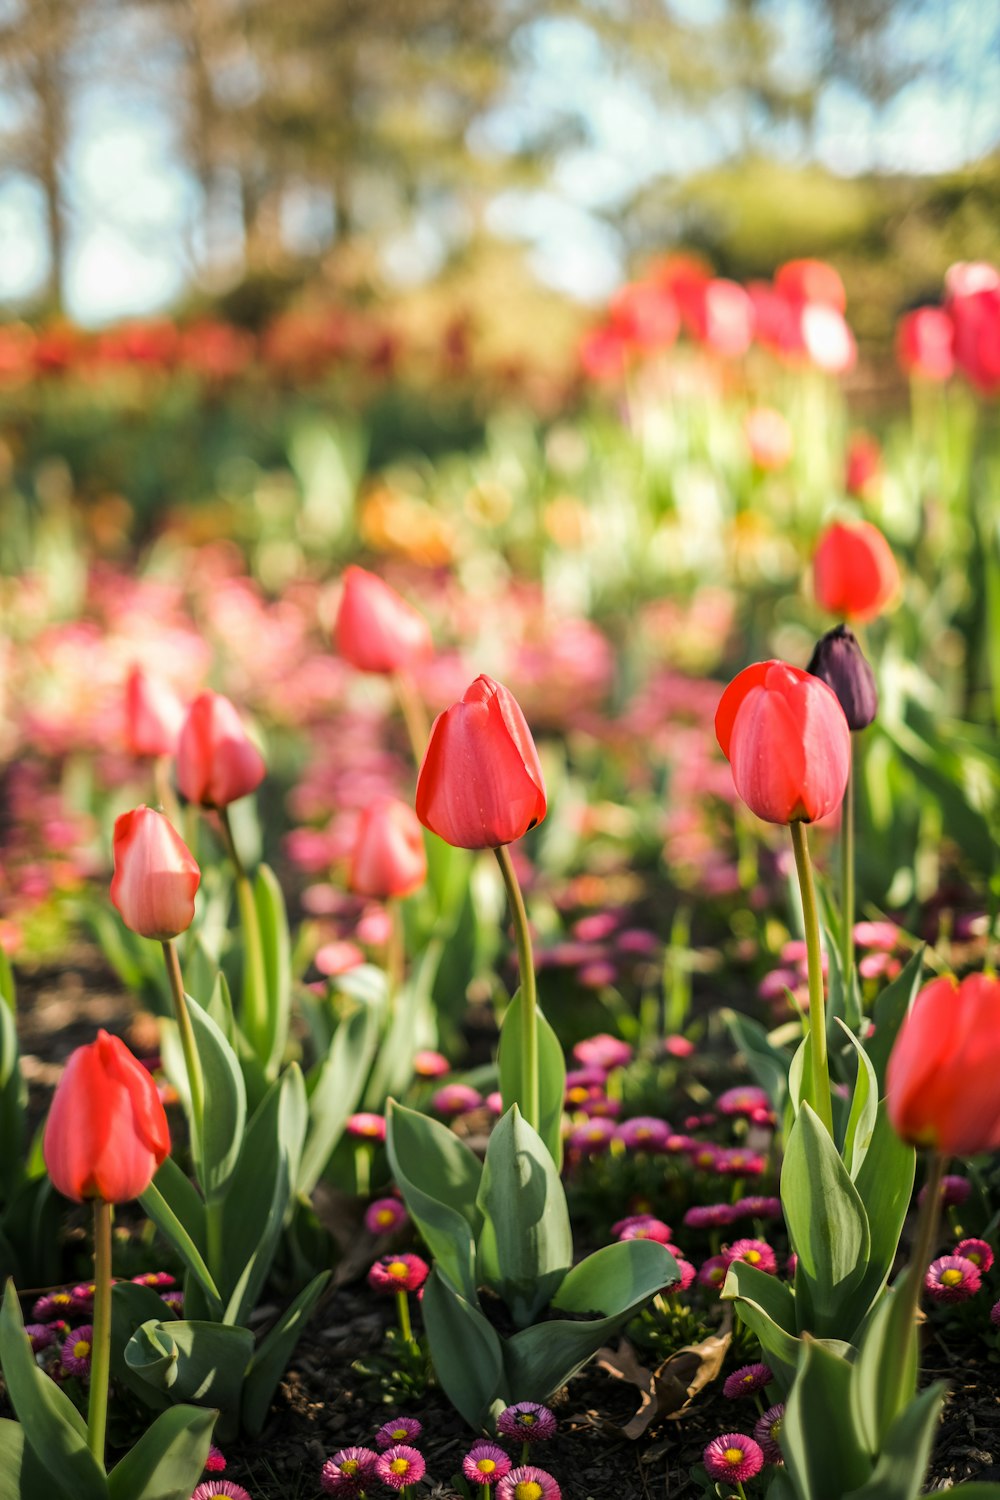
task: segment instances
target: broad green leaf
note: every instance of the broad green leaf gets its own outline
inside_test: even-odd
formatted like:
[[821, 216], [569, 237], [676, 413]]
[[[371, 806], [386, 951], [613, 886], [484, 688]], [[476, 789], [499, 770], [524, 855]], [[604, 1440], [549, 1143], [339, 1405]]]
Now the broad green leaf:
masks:
[[478, 1240], [477, 1279], [502, 1297], [519, 1328], [529, 1325], [554, 1296], [572, 1261], [572, 1238], [565, 1194], [556, 1168], [542, 1138], [522, 1119], [516, 1104], [506, 1112], [491, 1132], [476, 1201], [483, 1218]]
[[421, 1312], [437, 1380], [457, 1411], [475, 1429], [482, 1429], [494, 1400], [501, 1399], [505, 1404], [518, 1397], [506, 1386], [501, 1342], [497, 1334], [479, 1309], [460, 1295], [435, 1267], [425, 1284]]
[[800, 1363], [788, 1400], [782, 1426], [781, 1444], [787, 1468], [802, 1500], [843, 1500], [847, 1493], [868, 1481], [872, 1465], [854, 1428], [850, 1408], [851, 1366], [847, 1360], [829, 1351], [815, 1340], [804, 1338]]
[[865, 1330], [853, 1369], [850, 1394], [854, 1425], [869, 1453], [877, 1456], [893, 1423], [915, 1395], [917, 1382], [917, 1338], [908, 1326], [910, 1311], [905, 1294], [906, 1280], [912, 1271], [907, 1271], [879, 1301]]
[[26, 1089], [21, 1072], [15, 1016], [12, 1006], [7, 1003], [4, 994], [0, 990], [0, 1143], [0, 1203], [9, 1200], [23, 1175], [23, 1162], [26, 1127], [25, 1113]]
[[315, 1305], [329, 1280], [331, 1273], [323, 1270], [308, 1284], [271, 1329], [254, 1353], [244, 1379], [241, 1406], [241, 1426], [252, 1436], [258, 1435], [263, 1427], [272, 1396]]
[[298, 1192], [308, 1197], [320, 1178], [350, 1116], [355, 1110], [375, 1049], [378, 1033], [374, 1014], [368, 1006], [355, 1010], [338, 1025], [327, 1055], [308, 1084], [309, 1124], [296, 1183]]
[[188, 1500], [202, 1475], [216, 1418], [216, 1412], [201, 1408], [179, 1405], [163, 1412], [112, 1470], [108, 1478], [109, 1500]]
[[864, 1049], [853, 1033], [842, 1021], [838, 1024], [855, 1052], [857, 1069], [849, 1115], [841, 1154], [852, 1180], [856, 1178], [873, 1136], [878, 1112], [878, 1083], [875, 1071]]
[[[562, 1120], [565, 1092], [565, 1062], [562, 1046], [540, 1008], [536, 1006], [539, 1084], [539, 1133], [558, 1169], [562, 1161]], [[500, 1089], [505, 1112], [516, 1102], [523, 1110], [524, 1094], [521, 1071], [523, 1027], [525, 1023], [523, 993], [518, 989], [505, 1012], [501, 1029], [498, 1061]]]
[[196, 1165], [201, 1186], [207, 1202], [217, 1202], [224, 1196], [240, 1155], [246, 1122], [246, 1090], [238, 1058], [219, 1026], [192, 998], [188, 996], [188, 1007], [204, 1079], [205, 1115]]
[[[869, 1481], [845, 1494], [842, 1500], [916, 1500], [922, 1489], [945, 1390], [943, 1382], [937, 1382], [922, 1392], [899, 1413], [885, 1437]], [[995, 1493], [998, 1486], [987, 1486], [992, 1489]]]
[[224, 973], [220, 968], [215, 975], [206, 1012], [223, 1034], [230, 1045], [235, 1051], [235, 1038], [238, 1030], [229, 985]]
[[60, 1484], [44, 1467], [32, 1449], [25, 1442], [23, 1429], [20, 1422], [0, 1418], [0, 1500], [38, 1500], [41, 1496], [48, 1500], [75, 1500], [74, 1492]]
[[168, 1312], [158, 1294], [150, 1288], [131, 1282], [121, 1281], [114, 1285], [112, 1295], [112, 1322], [111, 1373], [114, 1380], [128, 1389], [154, 1410], [164, 1410], [170, 1403], [169, 1397], [162, 1391], [158, 1391], [130, 1368], [125, 1359], [125, 1350], [137, 1329], [146, 1322], [168, 1320]]
[[734, 1301], [740, 1318], [759, 1339], [767, 1362], [786, 1392], [793, 1378], [801, 1349], [801, 1342], [794, 1332], [796, 1325], [796, 1301], [787, 1285], [776, 1278], [742, 1261], [732, 1261], [720, 1294], [722, 1299]]
[[427, 997], [418, 994], [415, 982], [411, 980], [402, 984], [397, 993], [387, 1001], [388, 1023], [378, 1047], [364, 1096], [363, 1105], [366, 1110], [381, 1111], [387, 1098], [404, 1092], [413, 1077], [413, 1057], [417, 1047], [417, 1037], [421, 1024], [420, 1010], [427, 1007]]
[[849, 1338], [855, 1323], [845, 1328], [844, 1315], [851, 1294], [863, 1277], [870, 1250], [869, 1224], [864, 1205], [830, 1136], [808, 1103], [803, 1102], [788, 1140], [780, 1185], [782, 1203], [792, 1245], [798, 1257], [796, 1276], [797, 1319], [800, 1333], [807, 1330], [818, 1337]]
[[0, 1001], [4, 1002], [12, 1015], [16, 1015], [17, 1006], [16, 983], [9, 957], [5, 949], [0, 944]]
[[0, 1314], [0, 1359], [11, 1403], [24, 1430], [25, 1440], [47, 1472], [77, 1500], [107, 1500], [108, 1488], [104, 1470], [89, 1450], [86, 1423], [66, 1394], [36, 1363], [24, 1328], [17, 1296], [12, 1281], [8, 1281]]
[[286, 908], [280, 885], [269, 866], [263, 864], [258, 867], [254, 883], [254, 896], [263, 954], [267, 996], [266, 1049], [262, 1057], [267, 1075], [274, 1076], [280, 1066], [287, 1045], [291, 995], [291, 952]]
[[874, 1130], [868, 1151], [857, 1173], [855, 1186], [865, 1206], [870, 1228], [870, 1244], [868, 1261], [853, 1298], [853, 1314], [858, 1324], [885, 1284], [893, 1266], [903, 1226], [912, 1195], [916, 1158], [914, 1149], [900, 1140], [892, 1128], [884, 1099], [879, 1103]]
[[483, 1167], [476, 1156], [455, 1134], [440, 1123], [390, 1100], [387, 1111], [387, 1150], [392, 1173], [410, 1212], [442, 1273], [472, 1303], [476, 1302], [475, 1243], [481, 1228], [481, 1217], [476, 1201]]
[[874, 1033], [866, 1042], [866, 1050], [874, 1068], [879, 1082], [879, 1092], [884, 1094], [886, 1067], [896, 1036], [922, 983], [924, 949], [920, 948], [910, 959], [896, 978], [879, 993], [874, 1006]]
[[792, 1122], [797, 1115], [803, 1098], [804, 1081], [809, 1075], [811, 1048], [810, 1033], [807, 1033], [797, 1047], [792, 1057], [788, 1071], [788, 1100], [791, 1110], [787, 1133], [790, 1134]]
[[[183, 1261], [202, 1289], [213, 1312], [221, 1315], [222, 1307], [220, 1292], [199, 1248], [162, 1190], [165, 1185], [174, 1195], [174, 1202], [187, 1201], [186, 1194], [177, 1192], [175, 1173], [189, 1186], [172, 1159], [167, 1157], [150, 1185], [138, 1199], [146, 1213]], [[204, 1207], [194, 1194], [201, 1213], [200, 1231], [204, 1234]]]
[[253, 1335], [248, 1329], [219, 1323], [181, 1320], [159, 1322], [151, 1320], [137, 1328], [124, 1351], [125, 1362], [131, 1371], [160, 1391], [169, 1391], [172, 1399], [213, 1406], [224, 1412], [238, 1411], [244, 1375], [254, 1349]]

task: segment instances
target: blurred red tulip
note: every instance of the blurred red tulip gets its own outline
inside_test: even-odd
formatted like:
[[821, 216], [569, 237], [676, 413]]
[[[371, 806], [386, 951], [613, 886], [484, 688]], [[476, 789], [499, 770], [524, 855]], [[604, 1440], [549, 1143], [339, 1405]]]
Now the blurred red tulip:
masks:
[[391, 797], [380, 797], [370, 804], [360, 816], [350, 871], [350, 887], [357, 894], [382, 900], [408, 895], [425, 882], [427, 870], [425, 848], [420, 824], [411, 806]]
[[588, 331], [581, 340], [579, 348], [579, 360], [581, 369], [588, 379], [601, 383], [620, 380], [624, 374], [628, 363], [628, 342], [622, 331], [611, 326], [601, 326]]
[[851, 759], [850, 730], [836, 694], [820, 679], [786, 663], [774, 660], [752, 665], [737, 675], [724, 691], [715, 716], [717, 741], [730, 763], [737, 793], [753, 812], [772, 823], [813, 822], [836, 810], [844, 796]]
[[171, 1149], [166, 1115], [153, 1078], [119, 1038], [100, 1030], [96, 1041], [73, 1052], [55, 1092], [44, 1133], [43, 1152], [50, 1179], [61, 1194], [78, 1202], [97, 1197], [109, 1203], [124, 1203], [143, 1193]]
[[667, 287], [652, 281], [641, 281], [622, 286], [612, 299], [609, 309], [612, 324], [634, 348], [647, 352], [661, 350], [673, 344], [679, 331], [680, 320], [676, 302]]
[[390, 674], [408, 670], [431, 655], [433, 647], [429, 627], [424, 617], [378, 576], [356, 566], [350, 566], [344, 574], [343, 587], [334, 633], [337, 650], [355, 669], [373, 673]]
[[984, 395], [991, 396], [1000, 392], [1000, 284], [983, 286], [967, 294], [955, 296], [947, 305], [954, 327], [954, 351], [955, 363], [970, 382]]
[[834, 267], [823, 261], [805, 258], [787, 262], [778, 268], [774, 278], [775, 287], [779, 293], [794, 302], [816, 304], [830, 307], [843, 314], [846, 308], [846, 294], [842, 279]]
[[868, 498], [881, 474], [882, 458], [880, 445], [874, 437], [867, 433], [858, 431], [850, 436], [846, 455], [844, 484], [848, 494], [862, 499]]
[[149, 756], [172, 755], [175, 751], [181, 726], [185, 717], [185, 707], [171, 686], [135, 665], [130, 672], [126, 685], [124, 738], [127, 750], [135, 756]]
[[744, 433], [753, 463], [760, 469], [770, 471], [782, 469], [787, 466], [793, 456], [794, 442], [791, 427], [781, 412], [769, 407], [757, 407], [748, 412], [744, 420]]
[[889, 1060], [886, 1081], [889, 1117], [898, 1135], [915, 1146], [930, 1147], [946, 1155], [964, 1156], [1000, 1148], [1000, 1090], [996, 1087], [1000, 1066], [1000, 979], [971, 974], [959, 984], [952, 976], [936, 979], [921, 990], [899, 1032]]
[[222, 695], [206, 691], [193, 702], [180, 732], [176, 756], [177, 787], [187, 801], [201, 805], [222, 808], [255, 790], [266, 774], [265, 764], [259, 752], [247, 736], [234, 705]]
[[200, 882], [200, 867], [165, 815], [143, 805], [116, 818], [113, 843], [114, 871], [110, 889], [111, 899], [128, 928], [142, 936], [160, 941], [168, 941], [187, 929], [194, 918], [194, 898]]
[[954, 371], [954, 326], [948, 312], [942, 308], [930, 306], [918, 308], [904, 315], [897, 326], [896, 349], [899, 365], [906, 373], [933, 381], [946, 381]]
[[857, 358], [857, 350], [853, 334], [840, 311], [830, 305], [821, 303], [810, 303], [803, 306], [801, 313], [801, 328], [802, 342], [808, 357], [815, 367], [829, 374], [842, 374], [853, 368]]
[[755, 336], [759, 344], [781, 358], [787, 358], [804, 352], [801, 324], [801, 307], [767, 282], [750, 282], [746, 289], [754, 308]]
[[500, 847], [518, 839], [543, 819], [547, 810], [544, 783], [537, 752], [523, 713], [509, 690], [483, 674], [466, 691], [462, 700], [437, 716], [417, 781], [416, 812], [422, 824], [453, 846], [472, 849]]
[[687, 317], [691, 333], [700, 342], [717, 354], [731, 358], [740, 357], [750, 347], [754, 332], [754, 307], [749, 295], [737, 282], [716, 278], [702, 284], [699, 290], [691, 296]]
[[848, 523], [836, 522], [827, 527], [820, 539], [813, 558], [813, 583], [816, 600], [826, 612], [844, 619], [864, 621], [877, 617], [897, 595], [900, 588], [899, 570], [889, 544], [877, 527], [865, 520]]

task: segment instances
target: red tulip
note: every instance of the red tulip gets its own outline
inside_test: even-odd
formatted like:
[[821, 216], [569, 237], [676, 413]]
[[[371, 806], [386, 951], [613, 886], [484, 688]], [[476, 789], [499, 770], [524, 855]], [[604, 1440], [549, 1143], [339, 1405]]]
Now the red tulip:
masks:
[[880, 477], [882, 461], [881, 450], [877, 440], [866, 432], [860, 431], [851, 435], [848, 444], [845, 465], [845, 487], [848, 494], [861, 498], [867, 497]]
[[426, 856], [420, 823], [412, 809], [405, 803], [391, 797], [380, 797], [369, 805], [360, 816], [350, 871], [350, 889], [361, 895], [382, 900], [407, 895], [424, 883], [427, 874]]
[[857, 350], [853, 334], [841, 312], [830, 305], [816, 302], [803, 305], [801, 313], [801, 335], [806, 354], [816, 368], [830, 374], [844, 374], [856, 364]]
[[483, 674], [467, 690], [463, 698], [435, 719], [416, 788], [416, 812], [422, 824], [453, 846], [472, 849], [500, 847], [518, 839], [543, 819], [547, 810], [544, 783], [536, 748], [520, 707], [509, 690]]
[[834, 267], [823, 261], [808, 258], [790, 261], [779, 267], [774, 278], [775, 287], [779, 293], [793, 302], [818, 304], [833, 308], [842, 314], [846, 307], [846, 295], [842, 279]]
[[254, 791], [267, 773], [262, 756], [247, 736], [235, 707], [226, 697], [206, 691], [193, 702], [180, 732], [176, 759], [177, 781], [181, 793], [189, 802], [220, 808]]
[[172, 687], [136, 666], [131, 669], [127, 682], [125, 696], [125, 743], [130, 753], [136, 756], [150, 756], [171, 755], [175, 752], [179, 732], [185, 716], [184, 706]]
[[982, 394], [989, 396], [1000, 392], [1000, 284], [977, 285], [977, 289], [954, 297], [947, 306], [954, 325], [954, 346], [955, 362], [967, 378]]
[[167, 818], [157, 811], [142, 805], [116, 819], [113, 842], [114, 872], [110, 890], [111, 899], [129, 929], [149, 939], [168, 941], [187, 929], [194, 918], [194, 898], [200, 882], [199, 866]]
[[124, 1203], [143, 1193], [171, 1148], [165, 1112], [153, 1079], [120, 1039], [101, 1030], [95, 1042], [77, 1049], [70, 1058], [53, 1099], [44, 1134], [44, 1158], [53, 1184], [61, 1194], [76, 1201], [98, 1197], [109, 1203]]
[[773, 660], [746, 667], [725, 689], [716, 713], [715, 728], [719, 744], [730, 763], [738, 796], [760, 817], [772, 823], [811, 822], [826, 816], [842, 803], [851, 761], [850, 733], [845, 715], [833, 691], [821, 680], [784, 662]]
[[725, 357], [737, 357], [745, 353], [752, 341], [754, 332], [754, 306], [747, 292], [738, 283], [717, 277], [702, 284], [698, 291], [691, 294], [689, 305], [684, 310], [692, 335], [714, 352]]
[[889, 1117], [899, 1136], [917, 1146], [931, 1147], [945, 1155], [963, 1156], [1000, 1148], [1000, 1091], [996, 1085], [1000, 1068], [1000, 980], [972, 974], [959, 984], [952, 976], [935, 979], [921, 990], [899, 1032], [889, 1060], [886, 1080]]
[[813, 579], [815, 596], [820, 606], [830, 614], [859, 621], [871, 620], [880, 614], [899, 592], [900, 580], [897, 564], [890, 547], [882, 533], [870, 522], [859, 521], [851, 524], [833, 522], [822, 534], [813, 559]]
[[336, 646], [341, 655], [358, 670], [382, 674], [391, 674], [410, 669], [432, 653], [432, 640], [426, 620], [393, 589], [379, 577], [356, 566], [350, 566], [344, 574], [342, 594], [335, 629]]
[[588, 331], [581, 340], [578, 356], [581, 370], [587, 378], [596, 382], [615, 381], [622, 379], [628, 363], [629, 352], [627, 338], [620, 329], [608, 326], [600, 326]]
[[905, 372], [932, 381], [946, 381], [954, 371], [954, 326], [948, 312], [939, 307], [929, 306], [916, 309], [902, 317], [897, 327], [896, 348], [898, 362]]
[[655, 281], [627, 283], [613, 297], [609, 309], [612, 325], [630, 345], [642, 351], [655, 351], [669, 347], [676, 340], [680, 323], [678, 309], [673, 297], [665, 286]]

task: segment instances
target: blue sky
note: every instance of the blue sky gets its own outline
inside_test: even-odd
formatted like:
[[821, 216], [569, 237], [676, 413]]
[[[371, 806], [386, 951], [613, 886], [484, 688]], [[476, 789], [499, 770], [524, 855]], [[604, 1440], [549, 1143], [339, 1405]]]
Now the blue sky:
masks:
[[[740, 140], [735, 111], [725, 97], [694, 117], [681, 107], [659, 108], [630, 79], [610, 69], [592, 35], [575, 21], [555, 19], [536, 24], [525, 39], [522, 63], [498, 108], [478, 130], [474, 145], [484, 152], [512, 151], [537, 122], [578, 110], [588, 122], [589, 140], [558, 155], [546, 188], [499, 195], [488, 208], [487, 223], [495, 232], [527, 242], [536, 274], [555, 287], [585, 299], [603, 299], [622, 276], [621, 244], [608, 218], [633, 189], [657, 174], [683, 175], [727, 158]], [[169, 306], [189, 283], [196, 250], [197, 191], [182, 165], [170, 110], [139, 91], [104, 82], [79, 91], [68, 180], [72, 225], [67, 294], [70, 314], [88, 325]], [[813, 153], [830, 168], [845, 175], [874, 168], [918, 172], [946, 170], [1000, 144], [1000, 59], [996, 0], [929, 0], [914, 13], [903, 7], [891, 43], [902, 58], [945, 60], [947, 67], [922, 72], [886, 109], [878, 113], [843, 85], [830, 86], [821, 94]], [[10, 176], [0, 183], [0, 306], [28, 298], [45, 274], [41, 201], [28, 180]], [[817, 38], [808, 0], [774, 0], [773, 13], [781, 35], [782, 63], [788, 75], [809, 77]], [[384, 247], [387, 274], [431, 274], [441, 255], [441, 240], [432, 223], [418, 223], [405, 237]], [[791, 157], [801, 152], [801, 140], [772, 131], [755, 145]], [[672, 8], [710, 20], [719, 0], [672, 0]], [[289, 204], [290, 225], [308, 233], [309, 203]]]

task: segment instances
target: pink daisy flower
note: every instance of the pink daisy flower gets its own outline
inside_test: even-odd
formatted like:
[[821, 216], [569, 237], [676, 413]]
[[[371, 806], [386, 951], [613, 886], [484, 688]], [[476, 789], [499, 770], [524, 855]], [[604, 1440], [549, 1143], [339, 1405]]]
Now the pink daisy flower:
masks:
[[220, 1449], [215, 1445], [211, 1443], [205, 1465], [205, 1471], [209, 1473], [218, 1473], [224, 1471], [227, 1465], [226, 1458]]
[[561, 1500], [561, 1490], [554, 1477], [543, 1470], [532, 1465], [522, 1465], [509, 1471], [498, 1483], [496, 1493], [496, 1500]]
[[719, 1290], [725, 1281], [728, 1269], [728, 1262], [724, 1256], [716, 1255], [703, 1262], [697, 1274], [698, 1284]]
[[900, 936], [900, 930], [895, 924], [887, 921], [863, 921], [855, 924], [853, 932], [855, 942], [859, 947], [871, 949], [881, 949], [891, 952], [896, 946]]
[[451, 1083], [438, 1090], [432, 1097], [431, 1106], [436, 1113], [446, 1117], [454, 1117], [480, 1107], [484, 1101], [479, 1091], [468, 1085], [460, 1083]]
[[321, 1487], [327, 1494], [356, 1494], [364, 1480], [374, 1472], [378, 1456], [374, 1451], [362, 1446], [353, 1446], [338, 1451], [324, 1463], [320, 1478]]
[[75, 1312], [92, 1313], [96, 1288], [95, 1282], [79, 1284], [73, 1287], [70, 1294]]
[[572, 1049], [573, 1056], [581, 1065], [598, 1067], [610, 1072], [614, 1068], [626, 1066], [632, 1060], [633, 1050], [629, 1044], [608, 1034], [601, 1033], [579, 1042]]
[[674, 1281], [667, 1283], [664, 1289], [669, 1295], [675, 1295], [680, 1292], [686, 1291], [694, 1282], [697, 1274], [695, 1266], [683, 1257], [675, 1246], [668, 1243], [667, 1247], [674, 1256], [676, 1262], [678, 1275]]
[[663, 1048], [665, 1055], [680, 1059], [690, 1057], [695, 1050], [695, 1044], [687, 1038], [678, 1034], [665, 1037]]
[[160, 1293], [160, 1298], [169, 1309], [178, 1316], [182, 1315], [184, 1307], [184, 1293], [179, 1289], [173, 1289]]
[[734, 1221], [734, 1212], [733, 1205], [726, 1203], [707, 1205], [696, 1205], [686, 1211], [682, 1222], [685, 1227], [697, 1230], [730, 1226]]
[[716, 1107], [721, 1114], [728, 1116], [750, 1115], [759, 1108], [770, 1109], [770, 1099], [765, 1090], [759, 1087], [747, 1085], [726, 1090], [716, 1101]]
[[653, 1216], [634, 1216], [631, 1221], [625, 1223], [616, 1237], [620, 1242], [636, 1239], [647, 1239], [666, 1245], [670, 1243], [671, 1227]]
[[404, 1205], [397, 1199], [390, 1197], [375, 1199], [365, 1211], [364, 1222], [369, 1232], [374, 1235], [381, 1235], [393, 1232], [407, 1222], [408, 1216]]
[[723, 1393], [726, 1398], [731, 1399], [754, 1395], [773, 1380], [773, 1371], [764, 1362], [753, 1362], [738, 1369], [729, 1375], [724, 1383]]
[[511, 1471], [512, 1463], [508, 1455], [496, 1444], [486, 1441], [480, 1441], [462, 1459], [463, 1474], [471, 1483], [486, 1486], [497, 1482], [502, 1479]]
[[966, 1300], [978, 1292], [981, 1286], [980, 1269], [972, 1261], [957, 1255], [942, 1256], [930, 1264], [924, 1279], [924, 1285], [928, 1293], [934, 1300], [944, 1302], [957, 1302]]
[[390, 1448], [378, 1456], [375, 1466], [375, 1472], [380, 1479], [391, 1488], [398, 1491], [418, 1482], [426, 1471], [426, 1465], [422, 1455], [414, 1448], [401, 1443]]
[[780, 1444], [780, 1437], [785, 1403], [777, 1403], [766, 1410], [758, 1419], [754, 1427], [753, 1437], [760, 1445], [763, 1452], [765, 1462], [771, 1464], [781, 1464], [783, 1460]]
[[60, 1355], [63, 1368], [68, 1374], [80, 1377], [88, 1375], [90, 1371], [93, 1339], [93, 1326], [85, 1325], [71, 1332], [62, 1345]]
[[72, 1295], [69, 1291], [62, 1290], [57, 1292], [44, 1295], [37, 1300], [32, 1309], [32, 1316], [36, 1321], [46, 1323], [51, 1322], [75, 1311]]
[[376, 1445], [382, 1452], [397, 1444], [415, 1441], [423, 1431], [422, 1423], [418, 1419], [407, 1417], [400, 1417], [386, 1423], [378, 1431], [375, 1438]]
[[131, 1278], [133, 1283], [146, 1286], [158, 1291], [174, 1287], [177, 1280], [169, 1273], [162, 1271], [154, 1271], [141, 1274]]
[[392, 1292], [402, 1291], [409, 1292], [415, 1291], [421, 1287], [429, 1274], [429, 1266], [422, 1258], [414, 1254], [407, 1253], [394, 1256], [384, 1256], [375, 1261], [368, 1272], [368, 1283], [374, 1290]]
[[721, 1172], [720, 1160], [723, 1156], [722, 1148], [710, 1143], [692, 1142], [688, 1153], [692, 1166], [703, 1172], [713, 1174]]
[[[947, 1174], [942, 1178], [941, 1195], [941, 1206], [944, 1208], [963, 1205], [967, 1200], [971, 1191], [971, 1184], [968, 1179], [956, 1174]], [[926, 1183], [918, 1195], [918, 1203], [922, 1203], [926, 1196]]]
[[992, 1307], [990, 1313], [990, 1319], [994, 1326], [1000, 1326], [1000, 1299]]
[[755, 1476], [763, 1468], [764, 1456], [760, 1444], [753, 1438], [740, 1434], [724, 1434], [714, 1439], [704, 1448], [703, 1461], [707, 1474], [713, 1480], [740, 1483]]
[[523, 1442], [536, 1442], [550, 1439], [556, 1431], [557, 1421], [552, 1411], [543, 1404], [527, 1401], [522, 1401], [508, 1406], [500, 1414], [497, 1420], [497, 1430], [501, 1435], [515, 1438]]
[[774, 1251], [764, 1240], [745, 1238], [734, 1242], [722, 1251], [727, 1264], [740, 1260], [768, 1274], [777, 1274], [777, 1259]]
[[30, 1323], [25, 1325], [25, 1333], [28, 1335], [32, 1350], [36, 1354], [51, 1346], [55, 1341], [56, 1335], [51, 1325], [40, 1323]]
[[621, 1238], [623, 1231], [635, 1225], [644, 1225], [648, 1223], [652, 1223], [662, 1226], [668, 1237], [672, 1232], [670, 1227], [647, 1211], [637, 1211], [614, 1223], [611, 1232], [617, 1238]]
[[607, 1151], [616, 1137], [616, 1127], [612, 1120], [597, 1118], [575, 1127], [570, 1133], [567, 1139], [567, 1144], [570, 1150], [585, 1156], [597, 1155]]
[[992, 1249], [986, 1241], [976, 1238], [967, 1238], [959, 1242], [953, 1252], [955, 1256], [962, 1257], [973, 1262], [982, 1274], [988, 1273], [994, 1264], [994, 1257]]
[[740, 1199], [732, 1205], [733, 1218], [746, 1217], [779, 1219], [784, 1215], [779, 1197], [760, 1195], [752, 1195]]
[[413, 1070], [417, 1076], [425, 1078], [435, 1078], [443, 1076], [450, 1070], [450, 1065], [447, 1059], [440, 1052], [426, 1049], [415, 1053], [413, 1059]]
[[250, 1493], [244, 1488], [230, 1480], [206, 1480], [199, 1484], [191, 1496], [191, 1500], [212, 1500], [212, 1497], [228, 1497], [228, 1500], [252, 1500]]
[[738, 1177], [762, 1175], [766, 1169], [766, 1158], [759, 1153], [737, 1147], [735, 1148], [719, 1148], [717, 1156], [717, 1164], [715, 1170], [725, 1175]]
[[655, 1153], [664, 1150], [671, 1132], [668, 1123], [655, 1117], [638, 1116], [624, 1121], [618, 1125], [617, 1134], [618, 1138], [629, 1151]]
[[379, 1114], [368, 1112], [361, 1112], [351, 1115], [345, 1125], [346, 1132], [354, 1138], [373, 1140], [379, 1142], [384, 1142], [386, 1133], [386, 1125], [385, 1118]]

